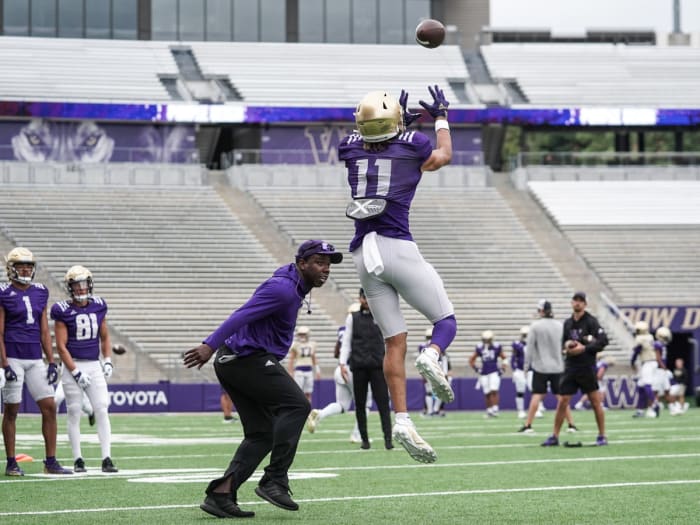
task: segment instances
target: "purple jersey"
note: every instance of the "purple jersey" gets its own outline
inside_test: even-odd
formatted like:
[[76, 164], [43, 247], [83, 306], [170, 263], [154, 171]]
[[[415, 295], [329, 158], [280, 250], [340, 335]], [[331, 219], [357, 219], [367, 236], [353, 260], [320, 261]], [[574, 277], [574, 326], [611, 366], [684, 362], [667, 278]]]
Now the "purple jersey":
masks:
[[26, 290], [22, 290], [9, 283], [2, 283], [0, 287], [0, 306], [5, 310], [4, 339], [7, 357], [26, 359], [42, 359], [41, 334], [41, 319], [48, 302], [49, 292], [42, 284], [32, 283]]
[[480, 371], [481, 375], [487, 375], [494, 372], [498, 372], [498, 358], [502, 352], [502, 348], [500, 344], [496, 343], [486, 346], [482, 343], [479, 343], [476, 347], [476, 353], [481, 358], [482, 366]]
[[422, 175], [421, 166], [430, 157], [433, 148], [427, 136], [417, 131], [406, 131], [387, 142], [385, 150], [379, 151], [368, 151], [364, 149], [364, 142], [359, 134], [354, 133], [344, 138], [339, 147], [339, 159], [344, 161], [347, 169], [347, 176], [352, 198], [382, 198], [388, 202], [383, 214], [378, 217], [362, 221], [355, 221], [355, 235], [350, 244], [351, 252], [360, 246], [363, 238], [367, 233], [374, 231], [381, 235], [398, 239], [413, 240], [409, 228], [409, 209]]
[[609, 366], [604, 360], [598, 360], [596, 363], [596, 372], [599, 378], [603, 376], [606, 372]]
[[660, 353], [661, 357], [661, 360], [664, 365], [664, 366], [668, 367], [667, 358], [667, 348], [665, 344], [660, 341], [655, 341], [654, 344], [654, 349], [655, 351]]
[[511, 346], [513, 351], [512, 353], [510, 362], [512, 370], [524, 370], [525, 355], [526, 349], [526, 343], [523, 341], [514, 341]]
[[54, 304], [51, 309], [50, 315], [53, 320], [62, 322], [66, 325], [68, 336], [66, 346], [70, 354], [74, 359], [93, 360], [99, 359], [100, 347], [99, 329], [108, 311], [106, 302], [98, 296], [93, 296], [85, 306], [79, 306], [72, 302], [63, 301]]
[[298, 312], [303, 303], [304, 298], [311, 288], [300, 276], [296, 266], [292, 263], [277, 269], [272, 276], [260, 285], [249, 300], [239, 308], [211, 334], [203, 342], [215, 350], [224, 344], [237, 355], [242, 357], [268, 351], [275, 355], [278, 360], [282, 360], [287, 354], [292, 344]]

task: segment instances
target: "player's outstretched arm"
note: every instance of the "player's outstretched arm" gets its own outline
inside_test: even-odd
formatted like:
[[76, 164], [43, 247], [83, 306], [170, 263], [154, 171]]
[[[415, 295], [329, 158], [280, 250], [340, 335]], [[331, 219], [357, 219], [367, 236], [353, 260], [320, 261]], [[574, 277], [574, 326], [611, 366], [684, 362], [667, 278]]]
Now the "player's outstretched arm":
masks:
[[430, 104], [422, 100], [418, 102], [435, 120], [436, 142], [436, 146], [431, 155], [424, 163], [421, 167], [422, 171], [434, 171], [450, 163], [452, 156], [452, 143], [449, 125], [447, 119], [447, 109], [449, 104], [439, 86], [435, 85], [434, 87], [427, 87], [434, 101]]

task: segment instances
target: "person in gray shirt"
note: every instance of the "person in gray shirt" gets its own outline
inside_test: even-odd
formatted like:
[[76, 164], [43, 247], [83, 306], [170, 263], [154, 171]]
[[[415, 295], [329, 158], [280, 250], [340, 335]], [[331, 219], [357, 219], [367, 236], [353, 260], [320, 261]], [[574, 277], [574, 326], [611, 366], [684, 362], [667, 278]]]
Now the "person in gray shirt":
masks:
[[[543, 298], [538, 302], [537, 309], [539, 318], [531, 324], [527, 338], [526, 366], [532, 373], [531, 397], [526, 421], [518, 432], [525, 433], [533, 433], [531, 426], [539, 405], [549, 389], [559, 400], [559, 386], [561, 375], [564, 370], [564, 362], [561, 347], [563, 328], [562, 323], [554, 318], [551, 303]], [[569, 426], [569, 431], [573, 433], [577, 430], [573, 422], [570, 410], [567, 410], [566, 416]]]

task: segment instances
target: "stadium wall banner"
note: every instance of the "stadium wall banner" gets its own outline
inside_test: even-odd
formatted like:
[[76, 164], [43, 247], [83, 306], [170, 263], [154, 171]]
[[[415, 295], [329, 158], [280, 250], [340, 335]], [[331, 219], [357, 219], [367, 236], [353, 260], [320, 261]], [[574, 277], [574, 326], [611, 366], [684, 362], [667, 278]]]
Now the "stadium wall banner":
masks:
[[156, 163], [190, 163], [197, 158], [194, 125], [180, 125], [168, 126], [148, 124], [122, 124], [98, 122], [93, 120], [73, 121], [55, 121], [43, 119], [33, 119], [28, 121], [14, 121], [0, 122], [0, 160], [13, 160], [29, 162], [44, 162], [48, 161], [92, 163], [125, 162]]
[[[18, 101], [0, 101], [0, 118], [90, 119], [100, 121], [123, 121], [161, 123], [198, 123], [221, 124], [244, 123], [266, 124], [277, 123], [339, 122], [352, 123], [354, 107], [250, 106], [240, 103], [218, 104], [137, 104]], [[589, 107], [543, 108], [472, 107], [450, 109], [450, 122], [456, 124], [497, 124], [521, 126], [602, 126], [700, 126], [700, 108], [647, 108]]]
[[[109, 384], [109, 412], [114, 413], [206, 412], [220, 412], [220, 395], [223, 389], [217, 384], [186, 384], [163, 381], [158, 383], [142, 384]], [[629, 376], [607, 376], [605, 380], [606, 405], [612, 408], [630, 408], [636, 405], [636, 392], [634, 379]], [[477, 381], [475, 377], [463, 378], [457, 377], [452, 381], [456, 400], [446, 406], [446, 410], [485, 410], [484, 397], [482, 391], [476, 389]], [[316, 380], [312, 401], [312, 407], [320, 408], [335, 401], [335, 382], [331, 379]], [[410, 411], [422, 411], [424, 403], [424, 388], [422, 379], [410, 378], [407, 387], [407, 402]], [[515, 389], [510, 377], [504, 377], [501, 382], [500, 395], [500, 407], [505, 410], [515, 410]], [[38, 407], [24, 387], [21, 411], [27, 413], [39, 413]], [[557, 406], [554, 396], [548, 395], [545, 399], [545, 406], [551, 410]], [[65, 414], [65, 403], [58, 410]], [[526, 403], [529, 402], [529, 394], [525, 394]], [[579, 396], [575, 396], [572, 402], [576, 402]]]
[[[308, 125], [306, 126], [289, 126], [271, 127], [263, 131], [261, 138], [261, 163], [313, 164], [338, 164], [338, 146], [344, 137], [353, 131], [354, 126], [330, 126]], [[460, 128], [454, 127], [451, 132], [453, 143], [453, 152], [466, 154], [456, 155], [453, 159], [464, 165], [483, 164], [481, 133], [480, 127]], [[432, 135], [432, 126], [423, 127], [424, 132]]]

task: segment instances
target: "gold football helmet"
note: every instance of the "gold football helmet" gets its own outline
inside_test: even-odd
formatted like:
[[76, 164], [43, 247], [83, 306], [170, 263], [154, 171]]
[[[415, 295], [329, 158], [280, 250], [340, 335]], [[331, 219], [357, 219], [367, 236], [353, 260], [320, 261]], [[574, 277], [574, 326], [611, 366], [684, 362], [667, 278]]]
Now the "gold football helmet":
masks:
[[299, 336], [308, 336], [310, 333], [310, 328], [307, 326], [299, 326], [296, 330], [296, 335]]
[[521, 337], [521, 339], [525, 340], [527, 337], [529, 333], [529, 326], [524, 326], [522, 327], [521, 327], [519, 332]]
[[399, 103], [395, 98], [383, 91], [374, 91], [367, 94], [359, 103], [354, 114], [358, 131], [365, 142], [372, 143], [382, 142], [392, 138], [404, 130], [403, 115], [402, 109]]
[[481, 337], [482, 341], [486, 342], [490, 342], [492, 341], [494, 337], [494, 333], [490, 330], [485, 330], [487, 331], [482, 332]]
[[[93, 280], [92, 273], [84, 266], [77, 265], [70, 268], [66, 273], [64, 279], [65, 288], [69, 296], [75, 301], [82, 302], [87, 300], [92, 297], [93, 289]], [[74, 288], [73, 284], [84, 283], [83, 285]]]
[[[10, 281], [15, 281], [22, 284], [30, 284], [35, 276], [36, 265], [36, 261], [31, 251], [22, 247], [17, 247], [10, 251], [5, 258], [6, 264], [7, 275]], [[24, 276], [20, 275], [15, 267], [16, 264], [32, 264], [32, 271], [30, 276]]]
[[656, 339], [665, 343], [669, 343], [672, 339], [672, 334], [669, 328], [664, 326], [660, 326], [656, 331]]
[[637, 334], [645, 334], [649, 333], [649, 326], [647, 322], [643, 321], [637, 321], [634, 326], [636, 335]]
[[427, 340], [431, 339], [433, 331], [433, 327], [430, 327], [425, 329], [425, 339]]

